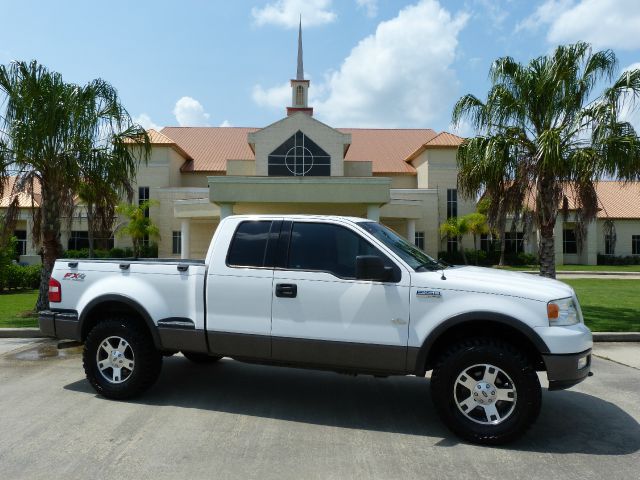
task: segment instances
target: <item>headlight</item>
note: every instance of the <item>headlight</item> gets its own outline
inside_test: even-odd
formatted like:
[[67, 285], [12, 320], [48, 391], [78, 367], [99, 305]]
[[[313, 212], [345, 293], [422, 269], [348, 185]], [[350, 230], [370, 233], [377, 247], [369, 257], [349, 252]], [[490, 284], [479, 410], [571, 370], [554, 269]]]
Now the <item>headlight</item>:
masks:
[[550, 326], [568, 326], [580, 323], [579, 315], [575, 304], [573, 298], [565, 298], [551, 301], [547, 305], [547, 311], [549, 323]]

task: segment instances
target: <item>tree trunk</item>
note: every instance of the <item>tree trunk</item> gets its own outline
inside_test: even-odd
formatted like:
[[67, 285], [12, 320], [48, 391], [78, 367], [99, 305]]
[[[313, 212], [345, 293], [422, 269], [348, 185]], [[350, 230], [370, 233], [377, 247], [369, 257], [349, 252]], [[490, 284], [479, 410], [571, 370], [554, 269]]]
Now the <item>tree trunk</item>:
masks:
[[93, 205], [89, 202], [87, 205], [87, 220], [88, 232], [89, 254], [89, 258], [93, 258], [95, 255], [95, 246], [94, 242], [95, 226], [95, 222], [93, 209]]
[[505, 266], [505, 256], [506, 246], [505, 241], [506, 219], [506, 211], [500, 213], [498, 228], [499, 239], [500, 243], [500, 251], [499, 266]]
[[474, 255], [475, 257], [475, 264], [477, 267], [478, 263], [478, 258], [477, 239], [477, 234], [473, 232]]
[[541, 238], [540, 239], [539, 249], [540, 275], [545, 277], [554, 278], [556, 277], [555, 264], [555, 254], [554, 233], [553, 228], [546, 227], [540, 229]]
[[458, 237], [458, 245], [462, 254], [463, 260], [466, 266], [468, 263], [464, 249], [464, 248], [461, 243], [462, 241], [462, 236]]
[[42, 210], [42, 269], [39, 293], [36, 305], [37, 312], [49, 308], [48, 295], [48, 284], [56, 259], [60, 257], [62, 250], [60, 239], [61, 221], [60, 217], [61, 209], [61, 190], [56, 190], [55, 186], [50, 186], [43, 178], [41, 212]]
[[558, 200], [555, 194], [556, 187], [554, 178], [547, 176], [541, 178], [538, 183], [537, 221], [540, 231], [539, 257], [540, 267], [540, 275], [545, 277], [556, 278], [555, 263], [555, 252], [554, 231], [558, 208]]

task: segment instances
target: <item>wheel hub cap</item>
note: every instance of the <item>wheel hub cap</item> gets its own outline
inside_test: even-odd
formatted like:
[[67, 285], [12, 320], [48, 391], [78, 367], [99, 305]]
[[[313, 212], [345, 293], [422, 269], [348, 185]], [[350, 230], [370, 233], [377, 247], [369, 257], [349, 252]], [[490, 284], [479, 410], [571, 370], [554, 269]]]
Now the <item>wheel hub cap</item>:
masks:
[[133, 373], [135, 366], [135, 362], [133, 350], [129, 343], [124, 338], [116, 336], [111, 336], [102, 341], [96, 353], [96, 363], [99, 371], [103, 378], [110, 383], [117, 384], [126, 381]]
[[496, 401], [496, 389], [491, 383], [485, 382], [478, 382], [474, 388], [472, 393], [475, 401], [481, 405], [490, 405]]
[[517, 400], [517, 393], [514, 383], [505, 371], [493, 365], [487, 364], [478, 364], [469, 367], [462, 371], [455, 381], [453, 389], [454, 400], [459, 411], [468, 419], [474, 422], [486, 425], [496, 425], [502, 423], [513, 413]]

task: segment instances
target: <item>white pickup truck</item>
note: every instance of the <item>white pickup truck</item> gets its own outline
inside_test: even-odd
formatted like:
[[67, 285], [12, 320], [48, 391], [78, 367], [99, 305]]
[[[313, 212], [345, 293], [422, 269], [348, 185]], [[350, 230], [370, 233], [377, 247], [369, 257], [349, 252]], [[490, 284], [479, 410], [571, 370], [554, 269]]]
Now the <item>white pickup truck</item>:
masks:
[[220, 222], [204, 260], [58, 260], [49, 285], [50, 310], [40, 312], [40, 330], [54, 337], [84, 341], [83, 364], [90, 385], [107, 398], [122, 399], [143, 393], [158, 379], [163, 357], [180, 351], [193, 362], [213, 362], [225, 356], [242, 361], [382, 376], [411, 375], [422, 377], [430, 370], [432, 398], [440, 417], [454, 433], [475, 443], [500, 444], [520, 436], [535, 420], [541, 407], [541, 388], [536, 371], [546, 371], [550, 390], [570, 387], [590, 375], [592, 335], [585, 325], [575, 292], [564, 283], [535, 276], [475, 267], [445, 267], [386, 227], [366, 219], [329, 216], [231, 216]]

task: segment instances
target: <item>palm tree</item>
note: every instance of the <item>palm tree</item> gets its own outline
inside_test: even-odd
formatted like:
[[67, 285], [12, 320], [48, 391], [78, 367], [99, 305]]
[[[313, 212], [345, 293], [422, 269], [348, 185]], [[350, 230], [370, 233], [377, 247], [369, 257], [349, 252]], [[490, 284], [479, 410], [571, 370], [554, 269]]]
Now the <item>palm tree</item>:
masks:
[[148, 238], [159, 238], [159, 229], [146, 214], [149, 208], [158, 203], [152, 200], [146, 200], [138, 205], [134, 204], [121, 204], [116, 209], [117, 213], [121, 214], [129, 220], [118, 232], [118, 236], [128, 236], [132, 239], [134, 255], [137, 258], [141, 257], [144, 240]]
[[[552, 54], [535, 58], [525, 66], [506, 56], [495, 61], [490, 70], [491, 87], [484, 102], [469, 93], [457, 101], [453, 111], [453, 121], [457, 124], [464, 118], [468, 118], [480, 135], [470, 139], [458, 150], [459, 182], [466, 185], [466, 194], [478, 195], [485, 188], [491, 197], [497, 193], [510, 209], [514, 209], [513, 198], [531, 198], [535, 205], [534, 216], [540, 233], [539, 254], [541, 275], [555, 278], [554, 229], [557, 217], [567, 191], [574, 197], [579, 222], [585, 224], [593, 219], [597, 210], [597, 198], [593, 182], [605, 177], [616, 177], [626, 182], [640, 179], [640, 140], [632, 125], [622, 119], [620, 113], [627, 102], [637, 100], [640, 95], [640, 70], [628, 70], [613, 81], [617, 66], [616, 55], [610, 50], [594, 52], [588, 44], [581, 42], [557, 47]], [[595, 91], [604, 81], [613, 83], [595, 97]], [[490, 217], [496, 222], [496, 210]], [[481, 163], [480, 167], [474, 169], [474, 162]], [[485, 180], [482, 172], [490, 172]], [[505, 193], [513, 187], [512, 195]]]
[[440, 226], [440, 232], [443, 238], [455, 238], [459, 249], [462, 255], [464, 263], [468, 265], [468, 263], [464, 249], [462, 245], [462, 239], [469, 231], [469, 227], [465, 218], [466, 217], [449, 217], [447, 221]]
[[[79, 197], [86, 207], [88, 230], [89, 256], [94, 257], [94, 248], [108, 249], [108, 240], [111, 236], [114, 222], [116, 217], [116, 208], [120, 200], [126, 197], [127, 201], [131, 202], [133, 197], [133, 190], [131, 181], [135, 176], [135, 165], [130, 165], [134, 168], [133, 172], [122, 169], [122, 160], [112, 153], [95, 151], [82, 163], [82, 180], [78, 191]], [[96, 246], [96, 235], [98, 240]]]
[[477, 236], [480, 235], [489, 233], [489, 228], [487, 222], [487, 217], [483, 214], [478, 212], [474, 212], [464, 216], [463, 219], [467, 226], [467, 231], [471, 234], [473, 238], [474, 250], [478, 251], [477, 250]]
[[[134, 124], [119, 100], [116, 90], [103, 80], [98, 79], [81, 86], [64, 82], [60, 74], [34, 62], [13, 62], [7, 66], [0, 66], [0, 91], [4, 96], [4, 111], [0, 117], [0, 186], [9, 175], [17, 175], [17, 188], [32, 188], [36, 182], [41, 186], [40, 208], [34, 209], [33, 237], [41, 240], [43, 267], [37, 309], [47, 308], [48, 281], [55, 261], [63, 253], [60, 239], [62, 219], [71, 217], [79, 185], [83, 179], [83, 164], [95, 150], [114, 155], [120, 161], [122, 170], [132, 174], [140, 160], [146, 159], [150, 151], [149, 139], [144, 129]], [[144, 148], [132, 149], [126, 153], [128, 140], [138, 143]]]

